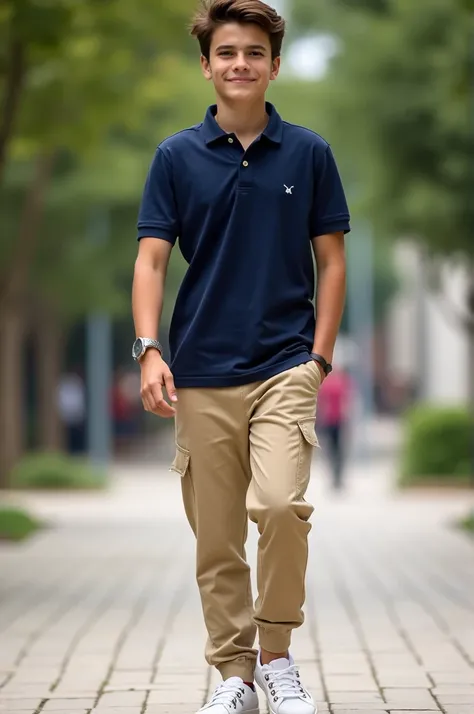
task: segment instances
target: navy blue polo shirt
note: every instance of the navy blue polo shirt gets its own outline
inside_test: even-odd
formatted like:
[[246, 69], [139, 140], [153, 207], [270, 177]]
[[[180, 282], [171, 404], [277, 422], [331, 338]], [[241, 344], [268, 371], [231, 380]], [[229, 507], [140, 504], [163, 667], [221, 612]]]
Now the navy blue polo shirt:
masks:
[[261, 381], [309, 360], [314, 338], [315, 318], [313, 299], [315, 286], [311, 238], [324, 234], [349, 230], [349, 213], [340, 178], [330, 147], [319, 135], [307, 129], [283, 121], [273, 106], [267, 103], [269, 122], [261, 136], [245, 152], [236, 135], [224, 132], [215, 121], [216, 106], [209, 108], [203, 122], [166, 139], [158, 147], [148, 174], [138, 219], [138, 238], [152, 237], [178, 244], [188, 265], [176, 302], [169, 335], [172, 370], [177, 387], [226, 387]]

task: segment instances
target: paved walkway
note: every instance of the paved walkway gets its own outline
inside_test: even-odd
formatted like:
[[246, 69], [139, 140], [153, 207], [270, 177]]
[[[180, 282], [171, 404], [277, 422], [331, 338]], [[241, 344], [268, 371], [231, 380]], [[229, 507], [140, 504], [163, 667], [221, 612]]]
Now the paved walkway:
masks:
[[[181, 510], [178, 476], [148, 466], [132, 473], [128, 469], [117, 470], [115, 486], [110, 494], [87, 496], [23, 496], [40, 513], [55, 521], [55, 526], [22, 546], [0, 545], [0, 712], [83, 714], [194, 714], [218, 680], [203, 660], [204, 633], [194, 576], [193, 540]], [[403, 497], [390, 492], [391, 465], [384, 461], [352, 469], [349, 492], [337, 498], [329, 492], [324, 465], [316, 462], [309, 497], [315, 505], [308, 578], [307, 624], [295, 633], [293, 650], [321, 711], [333, 714], [404, 714], [416, 712], [474, 713], [474, 544], [449, 524], [466, 509], [469, 496], [449, 493]], [[256, 531], [252, 525], [248, 549], [251, 563], [255, 562]]]

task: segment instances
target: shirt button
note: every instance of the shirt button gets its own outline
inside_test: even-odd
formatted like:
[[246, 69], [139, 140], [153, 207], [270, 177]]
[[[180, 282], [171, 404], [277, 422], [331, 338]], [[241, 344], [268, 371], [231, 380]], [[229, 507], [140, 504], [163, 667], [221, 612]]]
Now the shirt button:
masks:
[[228, 139], [228, 143], [232, 144], [234, 141], [232, 137], [229, 137]]
[[244, 167], [248, 167], [249, 165], [248, 161], [243, 161], [243, 165]]

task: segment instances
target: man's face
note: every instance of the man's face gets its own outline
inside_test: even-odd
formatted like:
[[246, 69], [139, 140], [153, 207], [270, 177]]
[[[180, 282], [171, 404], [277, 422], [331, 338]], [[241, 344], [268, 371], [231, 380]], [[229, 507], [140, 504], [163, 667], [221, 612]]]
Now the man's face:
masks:
[[218, 97], [230, 101], [248, 102], [264, 96], [270, 81], [277, 78], [280, 66], [280, 57], [272, 61], [270, 38], [259, 26], [251, 24], [228, 23], [218, 28], [213, 35], [210, 51], [210, 62], [202, 57], [201, 62], [204, 75], [207, 79], [213, 81]]

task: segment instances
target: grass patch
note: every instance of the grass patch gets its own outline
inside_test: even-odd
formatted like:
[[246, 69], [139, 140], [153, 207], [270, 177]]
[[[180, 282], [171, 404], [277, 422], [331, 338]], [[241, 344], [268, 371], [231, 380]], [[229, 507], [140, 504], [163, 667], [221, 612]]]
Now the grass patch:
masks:
[[0, 541], [4, 540], [18, 542], [23, 540], [30, 536], [38, 530], [43, 527], [43, 523], [33, 517], [21, 509], [12, 507], [0, 507]]
[[106, 472], [93, 466], [85, 459], [75, 458], [59, 453], [38, 453], [26, 456], [15, 466], [10, 476], [10, 486], [15, 489], [48, 490], [94, 490], [103, 489], [107, 482]]
[[398, 487], [405, 489], [413, 488], [456, 489], [466, 489], [471, 487], [471, 479], [468, 474], [432, 475], [425, 475], [402, 473], [398, 480]]
[[474, 535], [474, 508], [465, 518], [460, 521], [459, 526], [464, 530], [465, 530]]
[[398, 484], [401, 488], [414, 487], [435, 487], [464, 488], [471, 486], [472, 456], [471, 452], [472, 432], [474, 425], [467, 409], [461, 408], [441, 407], [430, 405], [418, 405], [408, 411], [405, 416], [403, 428], [404, 435], [401, 456], [401, 466]]

